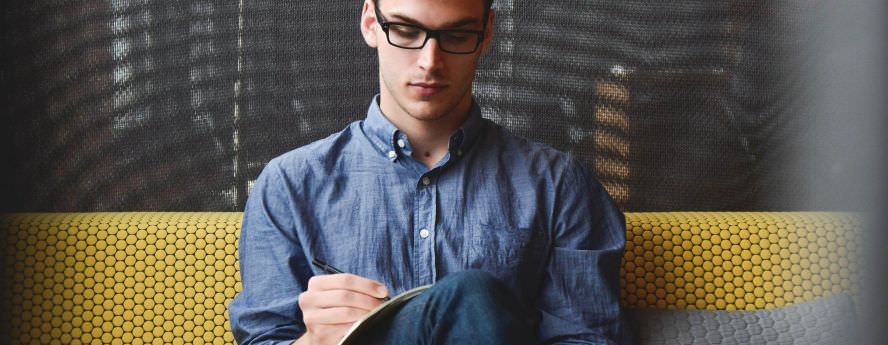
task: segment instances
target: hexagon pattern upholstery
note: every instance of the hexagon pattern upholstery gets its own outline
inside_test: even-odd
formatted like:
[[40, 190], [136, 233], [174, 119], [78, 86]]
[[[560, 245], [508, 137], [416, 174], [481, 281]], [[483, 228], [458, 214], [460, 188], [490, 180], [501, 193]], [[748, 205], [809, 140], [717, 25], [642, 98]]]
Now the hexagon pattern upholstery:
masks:
[[[0, 256], [10, 278], [5, 282], [11, 303], [9, 336], [13, 344], [233, 344], [225, 306], [241, 288], [236, 248], [242, 213], [126, 212], [116, 213], [11, 214], [0, 217], [0, 226], [8, 232], [0, 240]], [[627, 213], [627, 242], [621, 280], [623, 306], [634, 308], [737, 310], [757, 310], [786, 306], [837, 293], [856, 291], [858, 265], [855, 256], [860, 225], [854, 214], [812, 213], [669, 212], [665, 213]]]
[[827, 213], [727, 212], [668, 212], [664, 213], [627, 213], [627, 243], [623, 263], [621, 281], [623, 305], [637, 307], [709, 309], [713, 310], [756, 309], [779, 307], [835, 293], [855, 291], [859, 267], [856, 257], [860, 225], [856, 218], [848, 214]]

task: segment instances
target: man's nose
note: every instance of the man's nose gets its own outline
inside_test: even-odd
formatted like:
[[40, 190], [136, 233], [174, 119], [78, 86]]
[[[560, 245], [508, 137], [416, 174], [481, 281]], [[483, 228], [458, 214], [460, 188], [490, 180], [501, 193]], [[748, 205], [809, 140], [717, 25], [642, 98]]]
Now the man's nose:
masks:
[[429, 38], [424, 47], [420, 51], [420, 56], [417, 64], [422, 68], [428, 70], [439, 68], [443, 62], [443, 54], [447, 54], [440, 49], [438, 38]]

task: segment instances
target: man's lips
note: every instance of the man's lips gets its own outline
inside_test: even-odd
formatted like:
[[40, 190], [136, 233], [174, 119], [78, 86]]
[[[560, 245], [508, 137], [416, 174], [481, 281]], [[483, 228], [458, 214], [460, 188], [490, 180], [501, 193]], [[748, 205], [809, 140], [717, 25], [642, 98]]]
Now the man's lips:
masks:
[[433, 94], [444, 90], [448, 85], [440, 83], [434, 83], [418, 82], [416, 83], [409, 83], [408, 85], [413, 89], [420, 94], [427, 95]]

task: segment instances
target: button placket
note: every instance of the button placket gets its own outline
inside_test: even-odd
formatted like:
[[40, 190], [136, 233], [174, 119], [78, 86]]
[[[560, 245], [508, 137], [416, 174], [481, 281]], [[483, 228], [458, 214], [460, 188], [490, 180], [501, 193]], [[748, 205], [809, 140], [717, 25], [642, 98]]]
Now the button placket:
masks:
[[416, 207], [414, 221], [416, 232], [415, 231], [414, 251], [416, 260], [414, 265], [416, 283], [421, 285], [433, 283], [436, 275], [435, 268], [436, 255], [435, 254], [435, 240], [434, 231], [437, 208], [436, 187], [431, 176], [423, 176], [417, 185], [414, 198]]

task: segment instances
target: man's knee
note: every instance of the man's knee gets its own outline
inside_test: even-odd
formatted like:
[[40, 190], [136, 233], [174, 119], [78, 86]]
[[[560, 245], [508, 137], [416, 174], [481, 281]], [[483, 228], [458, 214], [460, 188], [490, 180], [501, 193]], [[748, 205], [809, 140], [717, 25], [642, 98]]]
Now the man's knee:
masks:
[[438, 303], [445, 306], [441, 311], [447, 310], [440, 319], [457, 320], [466, 327], [482, 331], [481, 332], [453, 335], [456, 343], [493, 343], [522, 344], [535, 338], [535, 323], [525, 303], [517, 298], [507, 284], [488, 272], [477, 270], [468, 270], [449, 275], [434, 285], [433, 289], [439, 288], [435, 297]]
[[504, 299], [513, 298], [512, 293], [509, 289], [506, 284], [491, 274], [485, 271], [472, 269], [451, 274], [447, 276], [436, 284], [433, 289], [438, 290], [445, 295], [449, 295], [456, 300], [471, 303], [495, 303]]
[[490, 273], [482, 270], [472, 269], [450, 274], [437, 283], [449, 287], [454, 287], [466, 290], [467, 292], [478, 291], [491, 291], [505, 288], [505, 284]]

